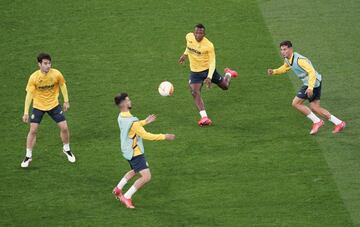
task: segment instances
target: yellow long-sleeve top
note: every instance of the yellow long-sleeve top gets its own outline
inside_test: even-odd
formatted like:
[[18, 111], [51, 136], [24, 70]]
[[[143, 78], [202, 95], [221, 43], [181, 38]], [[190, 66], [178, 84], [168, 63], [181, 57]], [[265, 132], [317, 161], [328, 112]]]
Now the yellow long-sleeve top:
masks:
[[209, 78], [212, 78], [216, 65], [216, 60], [214, 46], [212, 42], [211, 42], [205, 37], [199, 42], [196, 40], [194, 34], [191, 32], [186, 35], [186, 48], [184, 54], [188, 56], [190, 64], [190, 68], [192, 72], [200, 72], [205, 70], [209, 70], [208, 75]]
[[[140, 120], [142, 121], [135, 122], [133, 123], [128, 135], [130, 138], [134, 138], [133, 142], [132, 147], [135, 147], [134, 150], [133, 156], [137, 156], [142, 154], [141, 150], [140, 150], [139, 146], [136, 146], [137, 142], [136, 135], [140, 137], [145, 140], [154, 140], [152, 141], [159, 140], [165, 140], [165, 135], [163, 134], [153, 134], [146, 131], [143, 126], [147, 125], [146, 124], [146, 120]], [[120, 113], [121, 117], [132, 117], [131, 113], [129, 112], [122, 112]]]
[[67, 88], [65, 80], [61, 72], [55, 69], [50, 69], [48, 73], [44, 74], [39, 70], [35, 71], [30, 77], [26, 88], [27, 94], [25, 99], [24, 114], [28, 114], [31, 103], [33, 100], [33, 108], [40, 109], [38, 110], [46, 111], [50, 110], [59, 105], [58, 97], [59, 95], [59, 87], [63, 95], [64, 103], [69, 101]]
[[[307, 73], [309, 78], [308, 81], [308, 87], [309, 89], [313, 89], [315, 85], [316, 79], [316, 72], [314, 68], [306, 59], [300, 58], [298, 60], [298, 65], [304, 69]], [[276, 75], [287, 73], [291, 68], [285, 61], [284, 64], [278, 68], [273, 70], [273, 74]], [[292, 64], [294, 57], [294, 55], [293, 54], [289, 60], [289, 62]]]

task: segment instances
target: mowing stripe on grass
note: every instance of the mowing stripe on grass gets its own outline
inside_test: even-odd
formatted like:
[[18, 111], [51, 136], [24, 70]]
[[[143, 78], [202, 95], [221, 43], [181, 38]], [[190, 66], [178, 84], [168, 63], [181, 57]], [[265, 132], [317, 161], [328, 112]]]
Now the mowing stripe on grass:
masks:
[[[335, 115], [347, 121], [348, 125], [343, 134], [331, 135], [333, 125], [329, 122], [326, 127], [322, 128], [316, 140], [321, 148], [345, 204], [355, 224], [360, 226], [360, 151], [360, 108], [356, 101], [360, 95], [360, 82], [358, 70], [359, 55], [353, 52], [360, 48], [359, 40], [360, 30], [359, 26], [351, 26], [359, 22], [360, 16], [360, 3], [356, 1], [348, 1], [344, 4], [337, 1], [328, 1], [324, 2], [316, 1], [265, 1], [258, 1], [267, 24], [268, 28], [272, 35], [276, 46], [281, 41], [287, 39], [292, 40], [296, 50], [309, 57], [323, 76], [323, 85], [322, 104]], [[296, 90], [298, 89], [299, 81], [292, 79]]]

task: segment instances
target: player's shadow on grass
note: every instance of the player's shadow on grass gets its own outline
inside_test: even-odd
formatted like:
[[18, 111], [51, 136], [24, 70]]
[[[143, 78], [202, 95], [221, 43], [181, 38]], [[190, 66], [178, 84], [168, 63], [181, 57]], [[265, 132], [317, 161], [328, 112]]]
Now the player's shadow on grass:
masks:
[[26, 168], [19, 167], [17, 168], [23, 171], [32, 171], [41, 169], [41, 167], [36, 166], [33, 166]]

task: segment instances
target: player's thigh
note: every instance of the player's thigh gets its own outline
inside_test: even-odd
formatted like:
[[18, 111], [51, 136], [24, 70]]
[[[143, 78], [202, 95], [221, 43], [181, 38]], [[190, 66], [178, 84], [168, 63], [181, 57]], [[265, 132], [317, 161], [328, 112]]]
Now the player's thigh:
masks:
[[215, 69], [214, 73], [213, 73], [211, 82], [218, 85], [219, 87], [223, 89], [227, 89], [228, 85], [222, 76], [218, 73], [216, 69]]
[[300, 105], [304, 104], [304, 103], [306, 99], [300, 98], [296, 96], [295, 96], [292, 102], [292, 106]]
[[189, 78], [189, 84], [190, 86], [194, 84], [197, 84], [201, 86], [199, 87], [201, 87], [205, 79], [207, 78], [208, 74], [208, 70], [203, 70], [205, 71], [197, 72], [191, 72]]
[[201, 90], [201, 89], [203, 85], [202, 83], [191, 83], [193, 84], [189, 84], [190, 92], [191, 90], [192, 95], [200, 94]]
[[[303, 100], [307, 100], [308, 99], [308, 95], [307, 95], [306, 91], [308, 87], [306, 86], [302, 86], [298, 91], [296, 95], [296, 97]], [[295, 101], [295, 98], [294, 99]]]
[[[66, 121], [64, 113], [60, 105], [59, 105], [54, 108], [48, 111], [48, 113], [53, 120], [59, 125], [59, 123], [60, 123], [64, 121]], [[63, 123], [62, 125], [64, 125]], [[67, 127], [67, 124], [66, 125]]]
[[320, 86], [313, 89], [313, 96], [310, 98], [309, 99], [310, 104], [314, 102], [317, 102], [317, 100], [319, 105], [320, 105], [321, 91], [321, 83]]
[[141, 171], [149, 168], [149, 165], [145, 158], [144, 154], [140, 154], [142, 155], [135, 156], [130, 160], [128, 161], [132, 170], [134, 170], [135, 173], [140, 173]]
[[316, 107], [314, 108], [319, 107], [320, 107], [320, 100], [315, 100], [311, 102], [310, 103], [310, 107]]
[[151, 179], [151, 173], [149, 168], [145, 169], [144, 169], [140, 171], [139, 170], [140, 175], [147, 181], [150, 181]]
[[38, 109], [34, 108], [33, 107], [32, 112], [30, 118], [30, 123], [40, 124], [45, 113], [46, 112]]

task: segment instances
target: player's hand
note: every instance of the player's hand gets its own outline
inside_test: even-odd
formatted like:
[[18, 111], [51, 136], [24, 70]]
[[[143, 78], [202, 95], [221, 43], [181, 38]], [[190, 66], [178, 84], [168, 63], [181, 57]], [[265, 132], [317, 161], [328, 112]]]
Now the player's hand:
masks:
[[156, 115], [153, 114], [149, 115], [145, 120], [147, 125], [148, 124], [149, 124], [155, 121], [156, 119]]
[[180, 56], [179, 61], [178, 59], [179, 64], [183, 64], [184, 63], [186, 59], [186, 55], [184, 54]]
[[165, 134], [165, 139], [171, 141], [175, 139], [175, 135], [173, 134]]
[[29, 121], [29, 115], [28, 114], [24, 114], [22, 118], [22, 120], [24, 123], [28, 123]]
[[267, 72], [269, 76], [273, 75], [273, 69], [268, 69]]
[[313, 89], [308, 88], [305, 93], [306, 93], [309, 98], [311, 98], [313, 95]]
[[207, 77], [204, 81], [205, 85], [206, 83], [207, 88], [211, 88], [212, 82], [211, 83], [211, 78]]
[[64, 102], [63, 107], [63, 111], [66, 112], [69, 110], [70, 106], [69, 102]]

